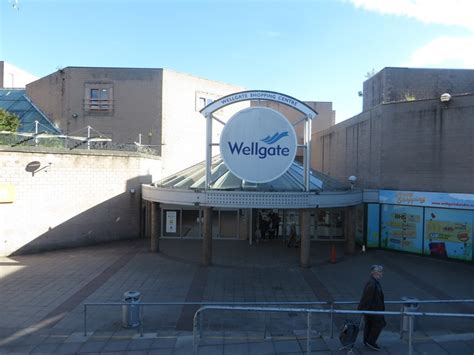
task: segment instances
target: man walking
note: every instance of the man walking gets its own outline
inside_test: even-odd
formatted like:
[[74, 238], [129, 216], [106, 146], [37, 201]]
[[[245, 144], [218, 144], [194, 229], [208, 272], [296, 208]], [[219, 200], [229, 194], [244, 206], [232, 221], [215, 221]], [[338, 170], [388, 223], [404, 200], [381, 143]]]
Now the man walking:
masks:
[[[380, 265], [371, 265], [371, 274], [369, 280], [366, 284], [360, 301], [358, 306], [358, 310], [381, 311], [385, 311], [384, 296], [379, 280], [383, 277], [383, 267]], [[374, 350], [380, 350], [377, 340], [383, 328], [385, 327], [386, 323], [383, 315], [375, 315], [369, 314], [364, 316], [364, 344]]]

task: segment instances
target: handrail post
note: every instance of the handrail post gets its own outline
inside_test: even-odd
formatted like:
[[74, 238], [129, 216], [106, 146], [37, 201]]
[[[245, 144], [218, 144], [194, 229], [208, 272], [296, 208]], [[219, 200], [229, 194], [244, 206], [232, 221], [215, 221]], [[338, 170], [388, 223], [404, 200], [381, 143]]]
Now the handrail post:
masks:
[[412, 344], [413, 328], [413, 324], [414, 316], [409, 316], [409, 339], [408, 343], [409, 349], [408, 354], [411, 355], [412, 355], [413, 349]]
[[143, 337], [143, 311], [144, 307], [143, 305], [139, 305], [140, 308], [139, 309], [140, 326], [140, 337]]
[[311, 355], [311, 312], [308, 311], [307, 316], [307, 347], [307, 354], [310, 355]]
[[87, 326], [86, 322], [87, 314], [87, 306], [88, 305], [84, 304], [84, 312], [83, 310], [84, 318], [84, 337], [87, 336]]
[[[199, 315], [196, 312], [193, 319], [193, 351], [194, 355], [197, 355], [198, 353], [198, 347], [196, 333], [197, 322], [197, 318], [196, 316], [202, 316], [199, 314]], [[201, 313], [199, 309], [197, 312]]]
[[198, 336], [199, 334], [199, 339], [202, 339], [202, 331], [203, 319], [203, 315], [202, 311], [199, 315], [199, 324], [198, 331], [199, 329]]
[[330, 326], [331, 340], [333, 337], [333, 330], [334, 314], [334, 302], [332, 301], [330, 302], [331, 306], [330, 322]]
[[265, 339], [267, 338], [266, 333], [266, 313], [264, 310], [264, 331], [263, 338]]

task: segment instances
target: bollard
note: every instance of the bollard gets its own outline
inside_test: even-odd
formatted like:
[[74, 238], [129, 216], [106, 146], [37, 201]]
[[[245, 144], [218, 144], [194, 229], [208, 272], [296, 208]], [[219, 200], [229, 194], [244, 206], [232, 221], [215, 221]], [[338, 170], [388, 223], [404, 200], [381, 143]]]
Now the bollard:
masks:
[[311, 355], [311, 312], [308, 312], [307, 315], [307, 352], [308, 355]]
[[336, 249], [335, 245], [333, 244], [331, 248], [330, 259], [330, 263], [336, 263], [337, 256]]
[[334, 304], [331, 300], [331, 306], [330, 323], [330, 336], [332, 340], [334, 333], [333, 327], [334, 329]]

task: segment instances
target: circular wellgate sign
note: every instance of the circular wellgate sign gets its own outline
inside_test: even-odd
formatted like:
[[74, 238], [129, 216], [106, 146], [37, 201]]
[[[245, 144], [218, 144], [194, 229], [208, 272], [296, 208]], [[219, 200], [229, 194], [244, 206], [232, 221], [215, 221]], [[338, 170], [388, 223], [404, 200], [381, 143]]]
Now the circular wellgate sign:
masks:
[[220, 143], [221, 154], [226, 165], [233, 174], [246, 181], [260, 183], [271, 181], [279, 177], [286, 172], [294, 160], [297, 147], [297, 140], [295, 131], [292, 125], [280, 112], [264, 107], [251, 107], [238, 112], [229, 119], [221, 134]]

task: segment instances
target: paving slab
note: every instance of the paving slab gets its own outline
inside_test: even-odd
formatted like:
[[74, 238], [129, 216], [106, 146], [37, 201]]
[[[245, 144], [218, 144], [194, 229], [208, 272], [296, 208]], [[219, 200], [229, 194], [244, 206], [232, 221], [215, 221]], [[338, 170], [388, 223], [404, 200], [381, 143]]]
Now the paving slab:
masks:
[[111, 341], [109, 340], [103, 349], [103, 352], [119, 352], [127, 350], [130, 340], [115, 340]]
[[172, 355], [173, 351], [173, 349], [156, 348], [151, 350], [146, 354], [151, 355]]
[[473, 355], [474, 353], [474, 348], [463, 342], [458, 341], [448, 342], [442, 342], [438, 343], [443, 350], [448, 351], [446, 352], [450, 354], [469, 355]]
[[268, 341], [264, 342], [256, 342], [248, 343], [248, 348], [249, 354], [255, 354], [268, 355], [273, 354], [275, 353], [275, 349], [273, 343], [274, 342]]
[[248, 354], [249, 352], [249, 345], [245, 342], [241, 343], [224, 344], [224, 355], [231, 355], [244, 354]]

